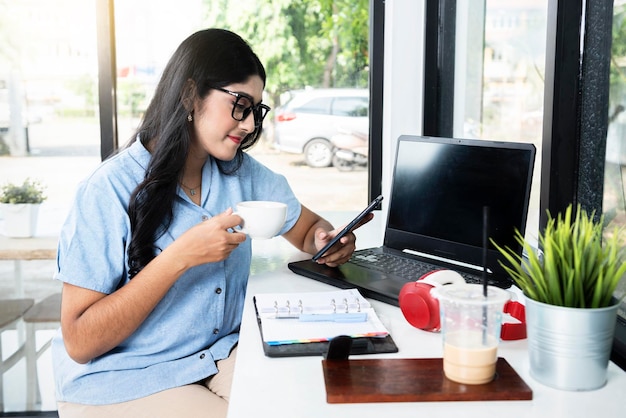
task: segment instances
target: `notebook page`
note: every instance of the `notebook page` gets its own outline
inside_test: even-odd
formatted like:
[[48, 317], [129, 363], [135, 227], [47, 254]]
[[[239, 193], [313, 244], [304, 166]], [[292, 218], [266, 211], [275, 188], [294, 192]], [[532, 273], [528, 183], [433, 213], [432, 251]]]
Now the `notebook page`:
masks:
[[[261, 325], [264, 342], [270, 345], [291, 344], [328, 341], [338, 335], [347, 335], [354, 338], [361, 337], [386, 337], [389, 333], [368, 301], [355, 289], [343, 289], [334, 291], [301, 293], [268, 293], [255, 295], [254, 300]], [[310, 321], [304, 322], [300, 320], [300, 315], [319, 314], [335, 314], [339, 316], [346, 313], [351, 314], [359, 313], [366, 314], [366, 320], [361, 322]]]

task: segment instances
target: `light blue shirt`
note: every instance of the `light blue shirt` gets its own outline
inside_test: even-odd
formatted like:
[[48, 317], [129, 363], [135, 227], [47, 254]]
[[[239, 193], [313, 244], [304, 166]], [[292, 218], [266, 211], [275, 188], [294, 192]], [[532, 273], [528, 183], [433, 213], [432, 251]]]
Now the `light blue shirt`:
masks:
[[[249, 238], [224, 261], [201, 265], [190, 269], [181, 276], [136, 332], [111, 351], [82, 365], [73, 361], [66, 352], [60, 331], [53, 340], [52, 350], [57, 400], [85, 404], [110, 404], [136, 399], [167, 389], [195, 382], [217, 373], [215, 362], [226, 357], [237, 342], [251, 260], [251, 243]], [[143, 178], [151, 155], [137, 140], [132, 146], [101, 164], [78, 188], [75, 203], [61, 231], [55, 279], [74, 285], [109, 294], [128, 283], [127, 247], [131, 237], [127, 208], [131, 193]], [[155, 243], [162, 250], [192, 226], [246, 200], [277, 200], [288, 204], [286, 223], [279, 234], [283, 234], [293, 227], [300, 215], [301, 207], [284, 177], [274, 173], [245, 153], [243, 166], [233, 175], [221, 174], [212, 158], [203, 166], [201, 206], [194, 205], [180, 188], [174, 204], [172, 225]]]

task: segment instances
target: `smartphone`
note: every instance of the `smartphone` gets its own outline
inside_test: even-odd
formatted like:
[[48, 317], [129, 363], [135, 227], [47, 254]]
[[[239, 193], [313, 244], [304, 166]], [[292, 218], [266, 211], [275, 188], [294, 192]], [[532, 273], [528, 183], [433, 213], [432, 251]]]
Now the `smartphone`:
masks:
[[382, 194], [375, 199], [358, 215], [344, 228], [326, 245], [316, 254], [312, 258], [313, 261], [316, 261], [344, 236], [355, 228], [362, 219], [379, 205], [383, 199]]

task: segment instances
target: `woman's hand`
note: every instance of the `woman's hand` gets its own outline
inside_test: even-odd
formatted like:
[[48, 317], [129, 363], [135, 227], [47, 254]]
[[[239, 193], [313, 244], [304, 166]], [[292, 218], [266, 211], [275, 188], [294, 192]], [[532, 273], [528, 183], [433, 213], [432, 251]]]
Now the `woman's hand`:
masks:
[[[321, 258], [317, 259], [317, 263], [321, 264], [325, 264], [331, 267], [335, 267], [348, 261], [356, 248], [356, 237], [353, 231], [368, 222], [373, 218], [373, 214], [370, 213], [349, 232], [345, 235], [326, 252]], [[315, 247], [321, 249], [337, 235], [346, 225], [328, 232], [322, 228], [318, 228], [315, 233]]]
[[[291, 230], [284, 234], [284, 237], [297, 248], [308, 253], [313, 254], [322, 249], [336, 234], [340, 232], [343, 228], [336, 229], [327, 221], [304, 206], [303, 205], [299, 219]], [[348, 261], [356, 247], [355, 243], [356, 237], [352, 231], [343, 237], [324, 254], [317, 262], [321, 264], [327, 264], [328, 266], [335, 267]], [[373, 218], [373, 214], [369, 213], [353, 230], [367, 223]]]
[[224, 212], [205, 221], [191, 228], [174, 241], [166, 250], [177, 251], [186, 264], [187, 268], [206, 263], [221, 261], [229, 257], [232, 251], [237, 248], [240, 244], [246, 240], [246, 235], [240, 232], [236, 232], [235, 227], [239, 225], [243, 220], [237, 215], [233, 215], [233, 210], [230, 208]]

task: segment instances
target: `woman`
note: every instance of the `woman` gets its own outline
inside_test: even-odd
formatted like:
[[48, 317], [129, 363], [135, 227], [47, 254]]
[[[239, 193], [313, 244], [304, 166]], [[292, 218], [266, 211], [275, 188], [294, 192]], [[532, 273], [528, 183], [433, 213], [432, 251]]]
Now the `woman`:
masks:
[[[258, 140], [268, 108], [261, 101], [266, 79], [264, 67], [245, 41], [227, 30], [211, 29], [194, 33], [180, 45], [168, 63], [136, 136], [126, 148], [100, 165], [94, 173], [79, 185], [76, 200], [59, 239], [57, 279], [63, 282], [61, 333], [53, 341], [54, 370], [60, 417], [225, 417], [251, 255], [250, 239], [233, 228], [243, 221], [231, 209], [241, 200], [280, 200], [288, 205], [287, 219], [280, 233], [298, 249], [313, 254], [338, 232], [328, 222], [297, 202], [284, 176], [277, 175], [243, 152]], [[318, 261], [334, 267], [347, 261], [355, 248], [355, 235], [350, 234]]]

